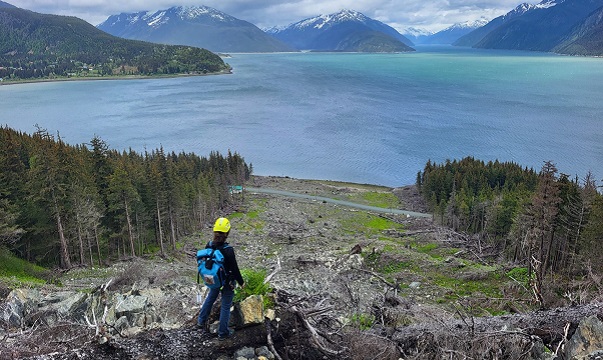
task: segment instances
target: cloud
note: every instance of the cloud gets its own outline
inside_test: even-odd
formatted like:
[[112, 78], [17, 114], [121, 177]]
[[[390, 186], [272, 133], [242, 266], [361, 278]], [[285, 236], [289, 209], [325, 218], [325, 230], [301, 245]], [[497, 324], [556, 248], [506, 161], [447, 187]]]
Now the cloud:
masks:
[[260, 27], [283, 26], [309, 17], [336, 12], [345, 8], [359, 11], [370, 17], [388, 24], [400, 30], [409, 27], [423, 28], [434, 31], [442, 29], [455, 23], [478, 19], [484, 17], [491, 19], [509, 11], [522, 2], [515, 0], [435, 0], [430, 1], [420, 0], [336, 0], [327, 2], [318, 0], [194, 0], [77, 0], [10, 0], [6, 2], [22, 8], [43, 13], [77, 16], [95, 25], [105, 20], [108, 16], [125, 12], [149, 11], [158, 10], [180, 5], [187, 6], [204, 4], [243, 20], [248, 21]]

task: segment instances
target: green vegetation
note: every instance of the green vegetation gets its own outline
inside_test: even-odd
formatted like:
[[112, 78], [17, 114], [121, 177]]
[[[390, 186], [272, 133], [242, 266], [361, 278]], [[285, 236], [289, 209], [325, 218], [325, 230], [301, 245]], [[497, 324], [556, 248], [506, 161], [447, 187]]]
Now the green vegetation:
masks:
[[48, 79], [78, 77], [99, 77], [119, 75], [154, 75], [214, 73], [224, 71], [229, 68], [218, 55], [204, 49], [185, 46], [170, 46], [123, 39], [112, 36], [77, 18], [73, 17], [41, 14], [17, 8], [0, 8], [0, 77], [5, 81], [12, 81], [28, 79]]
[[32, 264], [13, 255], [10, 251], [3, 247], [0, 247], [0, 278], [8, 278], [5, 280], [9, 282], [41, 284], [46, 282], [44, 279], [47, 270], [39, 266]]
[[[587, 174], [582, 180], [569, 178], [566, 174], [559, 174], [554, 164], [546, 162], [539, 173], [512, 163], [490, 162], [486, 163], [469, 157], [458, 161], [447, 161], [443, 164], [427, 163], [423, 171], [417, 174], [417, 186], [440, 222], [459, 232], [469, 232], [484, 240], [484, 245], [491, 246], [510, 260], [528, 269], [528, 272], [538, 271], [537, 279], [544, 279], [545, 273], [569, 276], [582, 270], [585, 263], [591, 264], [593, 268], [600, 269], [603, 265], [603, 249], [598, 245], [603, 237], [603, 196], [598, 192], [596, 183], [591, 174]], [[533, 267], [532, 258], [540, 265]]]
[[524, 267], [516, 267], [509, 271], [506, 275], [510, 278], [518, 282], [524, 286], [528, 288], [532, 277], [529, 272], [528, 268]]
[[387, 219], [364, 213], [359, 213], [354, 216], [345, 220], [344, 225], [348, 232], [364, 234], [365, 236], [379, 234], [384, 230], [393, 229], [400, 231], [403, 231], [403, 226], [393, 221]]
[[265, 282], [266, 278], [266, 272], [263, 270], [241, 269], [241, 274], [245, 282], [245, 286], [242, 288], [237, 288], [233, 302], [239, 302], [253, 295], [259, 295], [263, 296], [265, 309], [275, 307], [270, 297], [266, 296], [272, 291], [272, 287], [267, 283]]
[[16, 254], [24, 254], [26, 260], [40, 264], [69, 268], [75, 263], [90, 265], [114, 258], [158, 253], [164, 256], [177, 249], [178, 242], [183, 236], [199, 231], [205, 224], [199, 219], [209, 219], [220, 207], [235, 201], [228, 192], [228, 183], [243, 183], [250, 175], [250, 168], [239, 155], [230, 153], [226, 156], [213, 152], [207, 158], [185, 153], [165, 153], [163, 148], [141, 154], [134, 151], [120, 153], [109, 149], [103, 141], [95, 136], [88, 145], [71, 146], [40, 129], [32, 136], [6, 128], [0, 128], [0, 215], [0, 243]]
[[362, 199], [368, 203], [368, 205], [378, 207], [391, 209], [389, 208], [398, 208], [400, 204], [399, 200], [393, 193], [389, 192], [386, 193], [382, 192], [363, 192], [359, 194]]
[[353, 314], [350, 318], [350, 324], [360, 330], [367, 330], [371, 329], [375, 322], [375, 318], [373, 315], [362, 313], [355, 313], [357, 314]]

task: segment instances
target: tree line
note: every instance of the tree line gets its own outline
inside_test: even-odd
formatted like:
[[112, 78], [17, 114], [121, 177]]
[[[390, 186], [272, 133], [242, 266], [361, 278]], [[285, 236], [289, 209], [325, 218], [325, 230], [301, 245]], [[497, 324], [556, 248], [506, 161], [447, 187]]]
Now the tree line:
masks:
[[416, 185], [439, 221], [455, 230], [476, 234], [479, 239], [492, 246], [505, 258], [529, 268], [531, 272], [541, 279], [547, 274], [553, 276], [557, 274], [570, 275], [580, 274], [590, 268], [600, 273], [603, 269], [603, 197], [599, 191], [596, 181], [589, 172], [584, 178], [571, 178], [567, 175], [559, 172], [554, 163], [547, 161], [539, 172], [508, 162], [491, 161], [487, 163], [468, 157], [459, 161], [455, 160], [439, 164], [428, 161], [423, 170], [417, 174]]
[[230, 152], [225, 156], [212, 151], [207, 158], [190, 153], [166, 153], [163, 148], [141, 153], [132, 150], [120, 152], [109, 148], [104, 140], [94, 137], [89, 144], [68, 145], [60, 137], [40, 128], [31, 135], [5, 127], [0, 129], [0, 246], [4, 246], [23, 258], [39, 264], [69, 268], [77, 264], [88, 265], [99, 264], [108, 259], [154, 253], [165, 254], [175, 249], [179, 238], [200, 229], [232, 201], [229, 185], [243, 185], [253, 170], [239, 154]]

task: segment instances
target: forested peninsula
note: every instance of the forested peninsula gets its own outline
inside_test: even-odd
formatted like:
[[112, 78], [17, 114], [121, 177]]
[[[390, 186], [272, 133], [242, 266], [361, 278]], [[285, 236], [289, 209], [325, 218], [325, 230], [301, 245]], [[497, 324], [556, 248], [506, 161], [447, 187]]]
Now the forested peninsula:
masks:
[[18, 8], [0, 7], [0, 83], [14, 82], [21, 80], [47, 80], [73, 78], [93, 79], [120, 76], [151, 76], [185, 74], [202, 74], [227, 72], [231, 69], [218, 55], [205, 49], [188, 46], [166, 45], [123, 39], [107, 34], [81, 19], [75, 17], [41, 14]]

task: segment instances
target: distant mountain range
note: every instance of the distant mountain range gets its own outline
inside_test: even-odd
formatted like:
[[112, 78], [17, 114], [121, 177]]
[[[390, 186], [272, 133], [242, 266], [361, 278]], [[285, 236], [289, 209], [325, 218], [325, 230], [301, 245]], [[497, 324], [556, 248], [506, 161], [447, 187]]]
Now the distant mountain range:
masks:
[[435, 33], [428, 32], [413, 28], [406, 29], [403, 33], [406, 37], [413, 41], [413, 43], [418, 45], [429, 44], [451, 44], [453, 43], [463, 36], [489, 23], [487, 19], [483, 18], [475, 21], [469, 21], [455, 24], [447, 28]]
[[603, 12], [603, 0], [545, 0], [536, 5], [522, 4], [510, 12], [493, 20], [484, 26], [473, 31], [457, 40], [454, 45], [480, 48], [525, 50], [549, 52], [553, 51], [559, 53], [577, 55], [603, 55], [603, 38], [601, 30], [601, 16]]
[[113, 35], [129, 39], [141, 40], [167, 44], [181, 44], [200, 47], [217, 52], [276, 52], [293, 51], [294, 49], [280, 41], [268, 35], [251, 23], [236, 18], [215, 9], [205, 6], [180, 6], [154, 12], [123, 13], [111, 16], [105, 21], [97, 26], [101, 30]]
[[84, 75], [89, 76], [166, 74], [219, 72], [229, 69], [219, 56], [204, 49], [187, 46], [171, 46], [124, 39], [109, 35], [77, 17], [42, 14], [10, 6], [6, 3], [0, 3], [0, 77], [6, 80]]
[[383, 23], [368, 17], [356, 11], [350, 10], [343, 10], [337, 13], [326, 15], [322, 15], [300, 21], [282, 29], [274, 28], [266, 30], [270, 35], [299, 50], [329, 51], [364, 52], [403, 52], [414, 51], [412, 42], [393, 28]]

